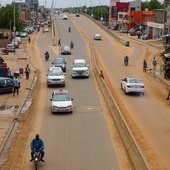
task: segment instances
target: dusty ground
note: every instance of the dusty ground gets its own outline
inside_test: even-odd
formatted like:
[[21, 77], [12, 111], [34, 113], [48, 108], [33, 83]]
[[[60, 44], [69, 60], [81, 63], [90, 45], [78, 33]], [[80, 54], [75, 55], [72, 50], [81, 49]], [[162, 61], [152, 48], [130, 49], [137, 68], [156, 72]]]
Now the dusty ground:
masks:
[[[24, 159], [29, 151], [29, 148], [28, 148], [31, 137], [33, 137], [35, 133], [33, 132], [38, 131], [41, 121], [40, 116], [41, 118], [41, 112], [39, 100], [43, 98], [43, 94], [41, 92], [44, 86], [40, 83], [44, 77], [42, 71], [39, 70], [43, 70], [43, 66], [39, 65], [37, 69], [38, 75], [36, 86], [32, 94], [33, 99], [33, 103], [30, 109], [27, 114], [25, 114], [21, 117], [19, 121], [21, 125], [18, 131], [15, 139], [13, 142], [13, 146], [10, 150], [9, 154], [9, 158], [5, 165], [2, 166], [1, 170], [18, 170], [22, 169], [22, 165], [24, 164]], [[133, 119], [129, 114], [126, 108], [122, 104], [120, 99], [116, 91], [113, 86], [112, 86], [108, 75], [105, 75], [105, 80], [116, 100], [125, 118], [129, 123], [129, 125], [133, 133], [140, 144], [141, 147], [145, 153], [147, 159], [151, 164], [153, 169], [164, 169], [159, 158], [159, 161], [154, 151], [152, 151], [146, 140], [140, 140], [144, 138], [140, 130], [140, 129]], [[129, 159], [127, 155], [118, 132], [116, 129], [114, 122], [107, 109], [103, 112], [107, 114], [104, 115], [107, 122], [114, 145], [117, 149], [118, 157], [122, 163], [121, 165], [121, 169], [133, 169], [129, 163]], [[26, 49], [30, 56], [34, 55], [39, 56], [38, 48], [36, 50], [36, 39], [39, 35], [38, 33], [34, 33], [32, 37], [31, 43], [27, 45]], [[157, 87], [155, 91], [155, 96], [152, 98], [159, 98], [160, 100], [164, 99], [164, 95], [166, 91], [161, 92], [160, 94], [159, 90], [162, 86], [159, 82], [155, 86]], [[34, 58], [34, 61], [30, 60], [32, 65], [36, 66], [41, 57], [36, 57], [38, 58]], [[100, 59], [98, 59], [98, 63], [100, 70], [104, 70], [102, 71], [106, 73], [105, 69], [101, 63]], [[146, 59], [152, 52], [152, 48], [148, 47], [146, 55]], [[102, 98], [101, 92], [100, 94], [102, 105], [106, 108], [106, 104]], [[41, 94], [41, 95], [37, 97], [37, 93]], [[162, 107], [167, 107], [166, 104]], [[98, 87], [96, 83], [97, 89]], [[24, 141], [28, 141], [27, 143]]]

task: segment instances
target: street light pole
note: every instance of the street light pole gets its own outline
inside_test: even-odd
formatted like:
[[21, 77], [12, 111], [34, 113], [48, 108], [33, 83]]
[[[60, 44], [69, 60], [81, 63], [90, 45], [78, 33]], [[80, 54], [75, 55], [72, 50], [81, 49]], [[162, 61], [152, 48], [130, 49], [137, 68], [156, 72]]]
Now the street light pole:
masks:
[[14, 25], [13, 29], [14, 33], [14, 55], [15, 53], [15, 36], [16, 30], [16, 26], [15, 21], [16, 23], [15, 18], [15, 11], [16, 13], [15, 8], [15, 0], [14, 1]]

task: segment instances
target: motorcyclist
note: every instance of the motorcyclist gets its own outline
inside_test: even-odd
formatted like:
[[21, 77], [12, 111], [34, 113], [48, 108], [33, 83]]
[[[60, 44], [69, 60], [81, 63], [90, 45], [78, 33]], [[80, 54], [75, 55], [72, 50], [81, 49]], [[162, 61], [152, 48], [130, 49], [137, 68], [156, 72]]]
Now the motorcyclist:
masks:
[[74, 44], [72, 40], [70, 43], [70, 48], [73, 49], [74, 48]]
[[30, 159], [31, 163], [34, 159], [34, 155], [36, 151], [39, 151], [41, 155], [40, 161], [41, 160], [43, 162], [45, 162], [43, 159], [45, 153], [44, 150], [44, 144], [43, 140], [39, 138], [39, 134], [36, 134], [35, 138], [33, 139], [30, 145], [31, 149], [31, 161]]
[[71, 32], [71, 28], [69, 26], [68, 31]]
[[129, 57], [126, 55], [124, 58], [124, 62], [126, 66], [128, 63]]
[[45, 53], [45, 59], [48, 60], [49, 58], [49, 54], [47, 50]]

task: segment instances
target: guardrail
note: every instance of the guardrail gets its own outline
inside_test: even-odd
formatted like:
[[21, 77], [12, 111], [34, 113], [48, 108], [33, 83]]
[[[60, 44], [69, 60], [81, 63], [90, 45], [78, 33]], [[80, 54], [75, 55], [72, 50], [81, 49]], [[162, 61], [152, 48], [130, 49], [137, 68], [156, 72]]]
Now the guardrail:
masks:
[[[98, 83], [106, 101], [110, 111], [116, 123], [118, 129], [125, 145], [130, 158], [132, 162], [135, 169], [142, 170], [150, 170], [150, 168], [146, 160], [137, 143], [126, 122], [122, 114], [113, 97], [107, 85], [104, 80], [100, 77], [100, 72], [97, 64], [96, 59], [98, 55], [97, 53], [97, 49], [94, 46], [94, 45], [90, 39], [80, 27], [72, 17], [70, 17], [70, 18], [75, 25], [84, 35], [90, 45], [89, 45], [91, 52], [92, 69], [96, 79]], [[89, 17], [87, 17], [93, 20], [94, 22], [98, 24], [93, 18]]]

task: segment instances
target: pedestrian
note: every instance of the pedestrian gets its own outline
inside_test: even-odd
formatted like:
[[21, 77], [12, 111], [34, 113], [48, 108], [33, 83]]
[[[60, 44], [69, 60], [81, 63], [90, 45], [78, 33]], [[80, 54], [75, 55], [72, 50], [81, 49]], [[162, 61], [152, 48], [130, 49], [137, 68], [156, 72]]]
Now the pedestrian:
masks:
[[30, 35], [29, 34], [28, 39], [29, 44], [31, 40]]
[[26, 68], [25, 69], [26, 79], [29, 79], [30, 69], [29, 65], [27, 64]]
[[19, 95], [20, 82], [19, 81], [17, 77], [18, 76], [15, 76], [13, 82], [13, 88], [14, 86], [13, 95], [14, 96], [17, 91], [17, 95]]
[[157, 62], [156, 58], [153, 58], [152, 63], [154, 72], [156, 69]]
[[170, 89], [167, 97], [166, 100], [169, 100], [170, 98]]
[[143, 71], [146, 72], [147, 67], [147, 63], [145, 59], [143, 62]]
[[59, 38], [58, 42], [58, 46], [61, 46], [61, 42]]
[[104, 76], [102, 71], [100, 71], [100, 77], [104, 79]]

